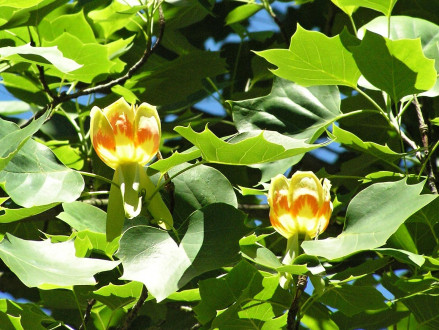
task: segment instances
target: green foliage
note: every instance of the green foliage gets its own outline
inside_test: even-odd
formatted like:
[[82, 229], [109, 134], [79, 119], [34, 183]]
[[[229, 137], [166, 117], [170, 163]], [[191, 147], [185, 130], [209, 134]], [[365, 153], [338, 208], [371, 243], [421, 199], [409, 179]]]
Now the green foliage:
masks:
[[[0, 329], [196, 329], [291, 329], [295, 328], [324, 329], [438, 329], [439, 257], [438, 140], [439, 5], [434, 1], [384, 0], [216, 1], [212, 0], [134, 1], [0, 0], [0, 260], [0, 291], [13, 295], [0, 300]], [[113, 171], [100, 160], [90, 140], [90, 110], [95, 106], [103, 108], [122, 97], [131, 103], [156, 105], [161, 121], [160, 153], [148, 165], [127, 162]], [[273, 229], [275, 213], [266, 203], [270, 180], [281, 173], [289, 177], [297, 170], [315, 172], [319, 179], [330, 179], [333, 210], [328, 227], [313, 240], [300, 237], [297, 248]]]

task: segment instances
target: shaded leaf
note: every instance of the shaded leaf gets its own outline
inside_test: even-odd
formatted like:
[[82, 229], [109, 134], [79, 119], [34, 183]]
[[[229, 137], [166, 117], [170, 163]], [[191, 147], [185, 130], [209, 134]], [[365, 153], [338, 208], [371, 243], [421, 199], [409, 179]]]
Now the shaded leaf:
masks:
[[385, 299], [383, 295], [374, 287], [370, 286], [365, 286], [343, 285], [344, 286], [335, 287], [328, 289], [323, 295], [318, 298], [318, 300], [332, 307], [337, 309], [347, 316], [352, 316], [367, 310], [378, 310], [388, 308], [384, 301]]
[[437, 73], [434, 67], [434, 60], [427, 59], [423, 53], [420, 40], [399, 40], [393, 41], [367, 30], [360, 46], [353, 48], [353, 54], [356, 62], [363, 76], [372, 84], [388, 93], [393, 100], [397, 102], [404, 96], [418, 93], [428, 90], [434, 86], [437, 78]]
[[337, 87], [331, 86], [315, 86], [306, 88], [284, 79], [276, 78], [270, 94], [262, 97], [240, 101], [229, 101], [233, 112], [233, 118], [239, 132], [243, 132], [255, 130], [270, 130], [274, 131], [297, 138], [307, 138], [312, 142], [323, 132], [325, 128], [338, 118], [341, 114], [340, 109], [340, 96]]

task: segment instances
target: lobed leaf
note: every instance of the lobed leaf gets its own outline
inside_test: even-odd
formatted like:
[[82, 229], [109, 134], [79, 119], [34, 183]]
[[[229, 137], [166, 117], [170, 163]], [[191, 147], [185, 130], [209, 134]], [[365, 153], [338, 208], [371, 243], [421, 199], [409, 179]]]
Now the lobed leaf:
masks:
[[355, 88], [358, 80], [360, 76], [360, 72], [354, 59], [351, 53], [346, 47], [352, 45], [349, 39], [341, 39], [340, 35], [330, 38], [319, 32], [305, 30], [299, 24], [295, 33], [292, 37], [289, 50], [277, 49], [267, 50], [255, 53], [278, 67], [273, 73], [279, 77], [293, 81], [303, 86], [328, 85], [343, 85]]
[[95, 273], [111, 270], [117, 266], [119, 262], [76, 257], [74, 245], [73, 241], [52, 244], [49, 240], [41, 241], [29, 241], [18, 238], [8, 233], [0, 244], [0, 257], [3, 261], [17, 276], [26, 286], [31, 287], [58, 286], [67, 287], [75, 285], [93, 285], [97, 283], [93, 277]]
[[291, 157], [320, 147], [323, 145], [314, 145], [306, 143], [303, 139], [290, 138], [276, 132], [270, 131], [255, 131], [243, 133], [230, 140], [230, 142], [226, 142], [216, 136], [206, 127], [204, 131], [200, 133], [195, 132], [190, 126], [186, 127], [179, 126], [175, 128], [177, 132], [197, 147], [201, 152], [203, 159], [210, 162], [233, 165], [248, 165], [275, 161]]
[[376, 183], [370, 186], [359, 193], [353, 198], [348, 207], [346, 217], [346, 227], [342, 233], [336, 237], [317, 241], [306, 241], [301, 244], [306, 254], [321, 256], [328, 259], [338, 259], [363, 250], [373, 249], [384, 245], [391, 235], [396, 232], [400, 225], [413, 214], [436, 199], [436, 195], [419, 195], [423, 187], [424, 183], [420, 183], [415, 185], [407, 185], [406, 180], [402, 180], [395, 182]]

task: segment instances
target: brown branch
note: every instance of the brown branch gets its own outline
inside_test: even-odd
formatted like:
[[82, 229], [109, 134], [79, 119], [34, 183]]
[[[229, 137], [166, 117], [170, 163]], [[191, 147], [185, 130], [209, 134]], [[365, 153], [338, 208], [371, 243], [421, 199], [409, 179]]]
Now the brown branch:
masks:
[[438, 194], [438, 190], [436, 184], [436, 179], [434, 173], [433, 168], [429, 154], [430, 150], [429, 149], [428, 130], [428, 126], [425, 122], [423, 116], [420, 104], [415, 94], [412, 103], [415, 105], [416, 111], [418, 117], [420, 136], [421, 134], [421, 139], [424, 151], [424, 161], [427, 162], [425, 168], [427, 176], [427, 180], [431, 190], [434, 194]]
[[300, 309], [300, 300], [301, 296], [305, 289], [307, 285], [307, 281], [308, 279], [307, 275], [299, 275], [295, 295], [290, 308], [288, 312], [287, 321], [287, 330], [294, 330], [299, 329], [300, 321], [300, 317], [298, 316]]
[[83, 321], [81, 325], [78, 330], [82, 330], [86, 329], [86, 325], [90, 317], [91, 313], [91, 311], [96, 302], [96, 299], [90, 299], [89, 301], [88, 299], [87, 307], [84, 316]]
[[45, 78], [45, 74], [43, 66], [37, 65], [37, 68], [39, 72], [39, 79], [43, 87], [43, 90], [50, 96], [52, 100], [56, 98], [56, 96], [50, 89]]
[[239, 204], [237, 208], [244, 211], [248, 214], [253, 218], [258, 219], [268, 219], [269, 204]]
[[148, 296], [148, 291], [145, 286], [143, 286], [141, 294], [138, 300], [134, 306], [127, 315], [124, 322], [123, 326], [118, 329], [122, 330], [127, 330], [129, 329], [132, 322], [133, 322]]
[[[32, 120], [41, 117], [47, 109], [51, 108], [52, 109], [61, 103], [69, 101], [78, 97], [95, 93], [105, 92], [109, 90], [116, 85], [125, 83], [128, 79], [132, 77], [139, 68], [146, 63], [149, 58], [157, 48], [162, 40], [165, 27], [165, 20], [162, 8], [163, 7], [159, 6], [159, 32], [155, 43], [151, 48], [147, 47], [139, 61], [134, 64], [127, 72], [126, 74], [120, 77], [90, 88], [86, 88], [75, 93], [71, 94], [62, 93], [58, 96], [53, 94], [53, 100], [40, 111], [38, 112], [31, 118], [20, 127], [22, 128], [28, 126]], [[41, 79], [41, 72], [40, 74], [40, 81]]]

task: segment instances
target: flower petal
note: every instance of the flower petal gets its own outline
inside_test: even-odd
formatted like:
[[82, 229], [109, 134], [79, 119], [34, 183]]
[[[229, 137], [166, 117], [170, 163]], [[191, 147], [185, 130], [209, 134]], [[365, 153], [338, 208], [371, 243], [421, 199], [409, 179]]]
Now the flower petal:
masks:
[[317, 209], [322, 205], [324, 200], [323, 195], [323, 189], [321, 184], [319, 180], [312, 171], [297, 171], [292, 177], [290, 181], [289, 192], [290, 203], [294, 208], [295, 201], [299, 199], [304, 195], [309, 195], [314, 197], [317, 202]]
[[271, 180], [270, 188], [268, 195], [268, 202], [270, 206], [270, 213], [269, 215], [272, 226], [284, 237], [288, 238], [294, 235], [297, 231], [296, 226], [296, 222], [292, 219], [289, 211], [288, 192], [288, 180], [282, 175], [278, 175]]
[[136, 157], [139, 163], [143, 165], [151, 160], [159, 150], [161, 130], [159, 117], [156, 108], [146, 103], [142, 103], [136, 110], [134, 122], [135, 124], [135, 135], [134, 140]]
[[93, 107], [90, 114], [91, 119], [90, 130], [90, 134], [92, 143], [97, 154], [102, 160], [106, 164], [114, 169], [115, 169], [118, 163], [118, 157], [116, 154], [116, 143], [114, 135], [113, 130], [108, 120], [103, 113], [98, 107]]

